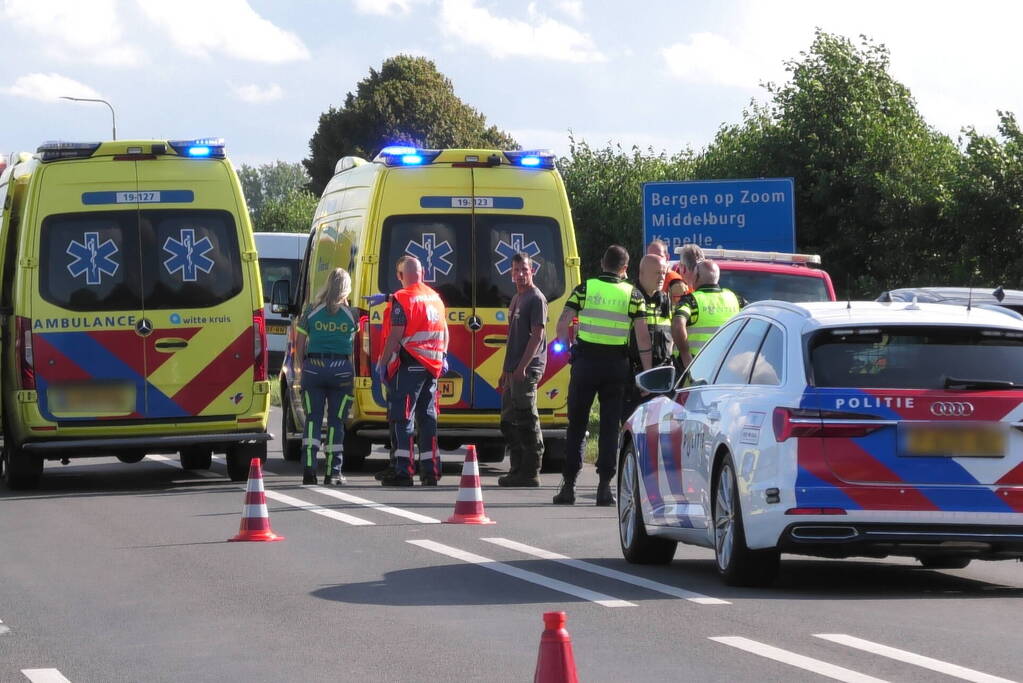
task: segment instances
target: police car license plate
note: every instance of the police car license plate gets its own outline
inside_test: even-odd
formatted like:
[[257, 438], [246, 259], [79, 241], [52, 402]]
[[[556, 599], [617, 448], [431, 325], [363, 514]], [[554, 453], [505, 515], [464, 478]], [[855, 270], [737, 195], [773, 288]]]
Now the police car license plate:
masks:
[[47, 389], [47, 396], [51, 413], [88, 413], [92, 414], [115, 413], [129, 413], [135, 410], [135, 386], [131, 383], [118, 383], [53, 385]]
[[267, 325], [267, 333], [272, 334], [285, 335], [287, 332], [287, 327], [283, 325]]
[[907, 456], [983, 457], [1004, 457], [1006, 446], [1006, 433], [999, 425], [952, 425], [943, 427], [907, 425], [902, 425], [900, 432], [901, 447], [900, 454]]

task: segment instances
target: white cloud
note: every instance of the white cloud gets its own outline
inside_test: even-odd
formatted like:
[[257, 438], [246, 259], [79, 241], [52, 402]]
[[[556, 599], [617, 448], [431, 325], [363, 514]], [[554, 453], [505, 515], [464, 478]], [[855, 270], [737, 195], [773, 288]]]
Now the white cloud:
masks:
[[240, 100], [244, 102], [256, 104], [269, 102], [278, 100], [282, 98], [284, 94], [283, 90], [277, 83], [273, 83], [266, 87], [262, 87], [256, 84], [252, 84], [237, 86], [232, 85], [231, 87], [236, 97]]
[[583, 19], [583, 4], [581, 0], [562, 0], [556, 4], [557, 9], [570, 18], [580, 23]]
[[482, 50], [497, 58], [525, 57], [581, 63], [606, 61], [606, 57], [598, 50], [589, 36], [572, 27], [542, 15], [533, 4], [528, 9], [529, 21], [500, 17], [493, 14], [486, 8], [478, 7], [475, 0], [441, 0], [440, 27], [445, 36]]
[[86, 2], [79, 0], [4, 0], [0, 6], [0, 18], [18, 28], [29, 30], [38, 35], [42, 49], [55, 58], [67, 61], [84, 62], [106, 66], [128, 66], [137, 65], [144, 61], [144, 56], [138, 47], [126, 41], [118, 15], [115, 0], [90, 0]]
[[166, 31], [176, 47], [188, 55], [205, 58], [219, 53], [240, 60], [276, 64], [310, 59], [310, 53], [300, 38], [293, 33], [280, 28], [255, 12], [246, 0], [176, 0], [172, 2], [155, 2], [151, 0], [136, 0], [139, 8], [148, 18]]
[[691, 35], [688, 43], [683, 42], [674, 44], [661, 50], [669, 71], [674, 77], [689, 83], [705, 85], [718, 85], [751, 89], [755, 89], [766, 74], [764, 70], [770, 67], [725, 38], [713, 33], [696, 33]]
[[354, 7], [357, 13], [369, 15], [388, 16], [405, 16], [409, 15], [416, 4], [422, 4], [425, 0], [354, 0]]
[[70, 78], [54, 73], [32, 73], [18, 78], [12, 86], [2, 89], [5, 93], [14, 96], [49, 102], [57, 101], [61, 96], [92, 98], [101, 98], [100, 94], [92, 88]]

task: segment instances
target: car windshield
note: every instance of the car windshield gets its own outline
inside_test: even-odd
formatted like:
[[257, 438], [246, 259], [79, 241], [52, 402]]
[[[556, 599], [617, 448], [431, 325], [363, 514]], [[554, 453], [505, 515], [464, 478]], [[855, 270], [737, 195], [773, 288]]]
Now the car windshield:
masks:
[[735, 292], [748, 302], [752, 302], [772, 299], [791, 302], [825, 301], [830, 299], [824, 279], [815, 275], [793, 275], [774, 272], [739, 270], [729, 270], [722, 268], [720, 276], [720, 285]]
[[818, 387], [945, 389], [948, 381], [963, 382], [963, 389], [988, 383], [1009, 386], [1023, 386], [1023, 331], [1017, 330], [946, 326], [875, 326], [821, 330], [809, 339], [810, 383]]

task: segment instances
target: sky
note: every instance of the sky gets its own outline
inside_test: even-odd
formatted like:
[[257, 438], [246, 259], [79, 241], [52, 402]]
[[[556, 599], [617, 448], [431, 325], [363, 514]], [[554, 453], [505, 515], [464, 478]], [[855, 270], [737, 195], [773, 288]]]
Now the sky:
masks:
[[609, 142], [671, 152], [705, 147], [720, 126], [737, 122], [752, 99], [767, 100], [762, 83], [786, 81], [785, 63], [810, 47], [815, 27], [852, 38], [864, 34], [890, 48], [893, 75], [910, 88], [926, 121], [955, 138], [965, 125], [993, 134], [999, 109], [1023, 114], [1023, 51], [1019, 48], [1023, 3], [1014, 1], [818, 0], [351, 0], [0, 0], [0, 29], [5, 55], [0, 62], [0, 154], [34, 150], [44, 140], [100, 140], [111, 136], [111, 112], [102, 104], [65, 101], [60, 96], [103, 98], [114, 106], [118, 138], [186, 139], [211, 136], [225, 137], [228, 154], [236, 163], [296, 162], [308, 156], [308, 143], [323, 111], [342, 104], [346, 94], [387, 58], [401, 53], [427, 57], [452, 81], [457, 95], [526, 147], [568, 152], [568, 133], [599, 147]]

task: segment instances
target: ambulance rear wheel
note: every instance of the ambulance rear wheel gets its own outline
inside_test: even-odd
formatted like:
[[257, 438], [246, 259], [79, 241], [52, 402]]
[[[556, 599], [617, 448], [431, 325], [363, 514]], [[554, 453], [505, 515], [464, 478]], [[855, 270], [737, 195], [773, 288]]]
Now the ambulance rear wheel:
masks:
[[197, 446], [183, 448], [180, 452], [180, 463], [183, 470], [206, 470], [210, 469], [212, 461], [212, 449], [208, 447]]
[[267, 444], [264, 440], [260, 442], [235, 444], [228, 448], [226, 458], [228, 474], [231, 481], [245, 481], [248, 476], [251, 459], [258, 457], [264, 465], [267, 458]]
[[282, 456], [284, 460], [294, 462], [300, 460], [302, 444], [300, 439], [292, 438], [290, 435], [294, 433], [301, 433], [302, 430], [296, 427], [290, 406], [286, 402], [282, 407], [282, 413], [281, 442]]
[[7, 487], [14, 490], [22, 490], [33, 489], [37, 487], [43, 470], [44, 461], [41, 457], [33, 456], [14, 446], [5, 445], [2, 451], [2, 476]]
[[361, 471], [365, 460], [370, 455], [372, 448], [372, 442], [366, 438], [353, 435], [346, 435], [343, 446], [343, 460], [342, 464], [345, 471]]

